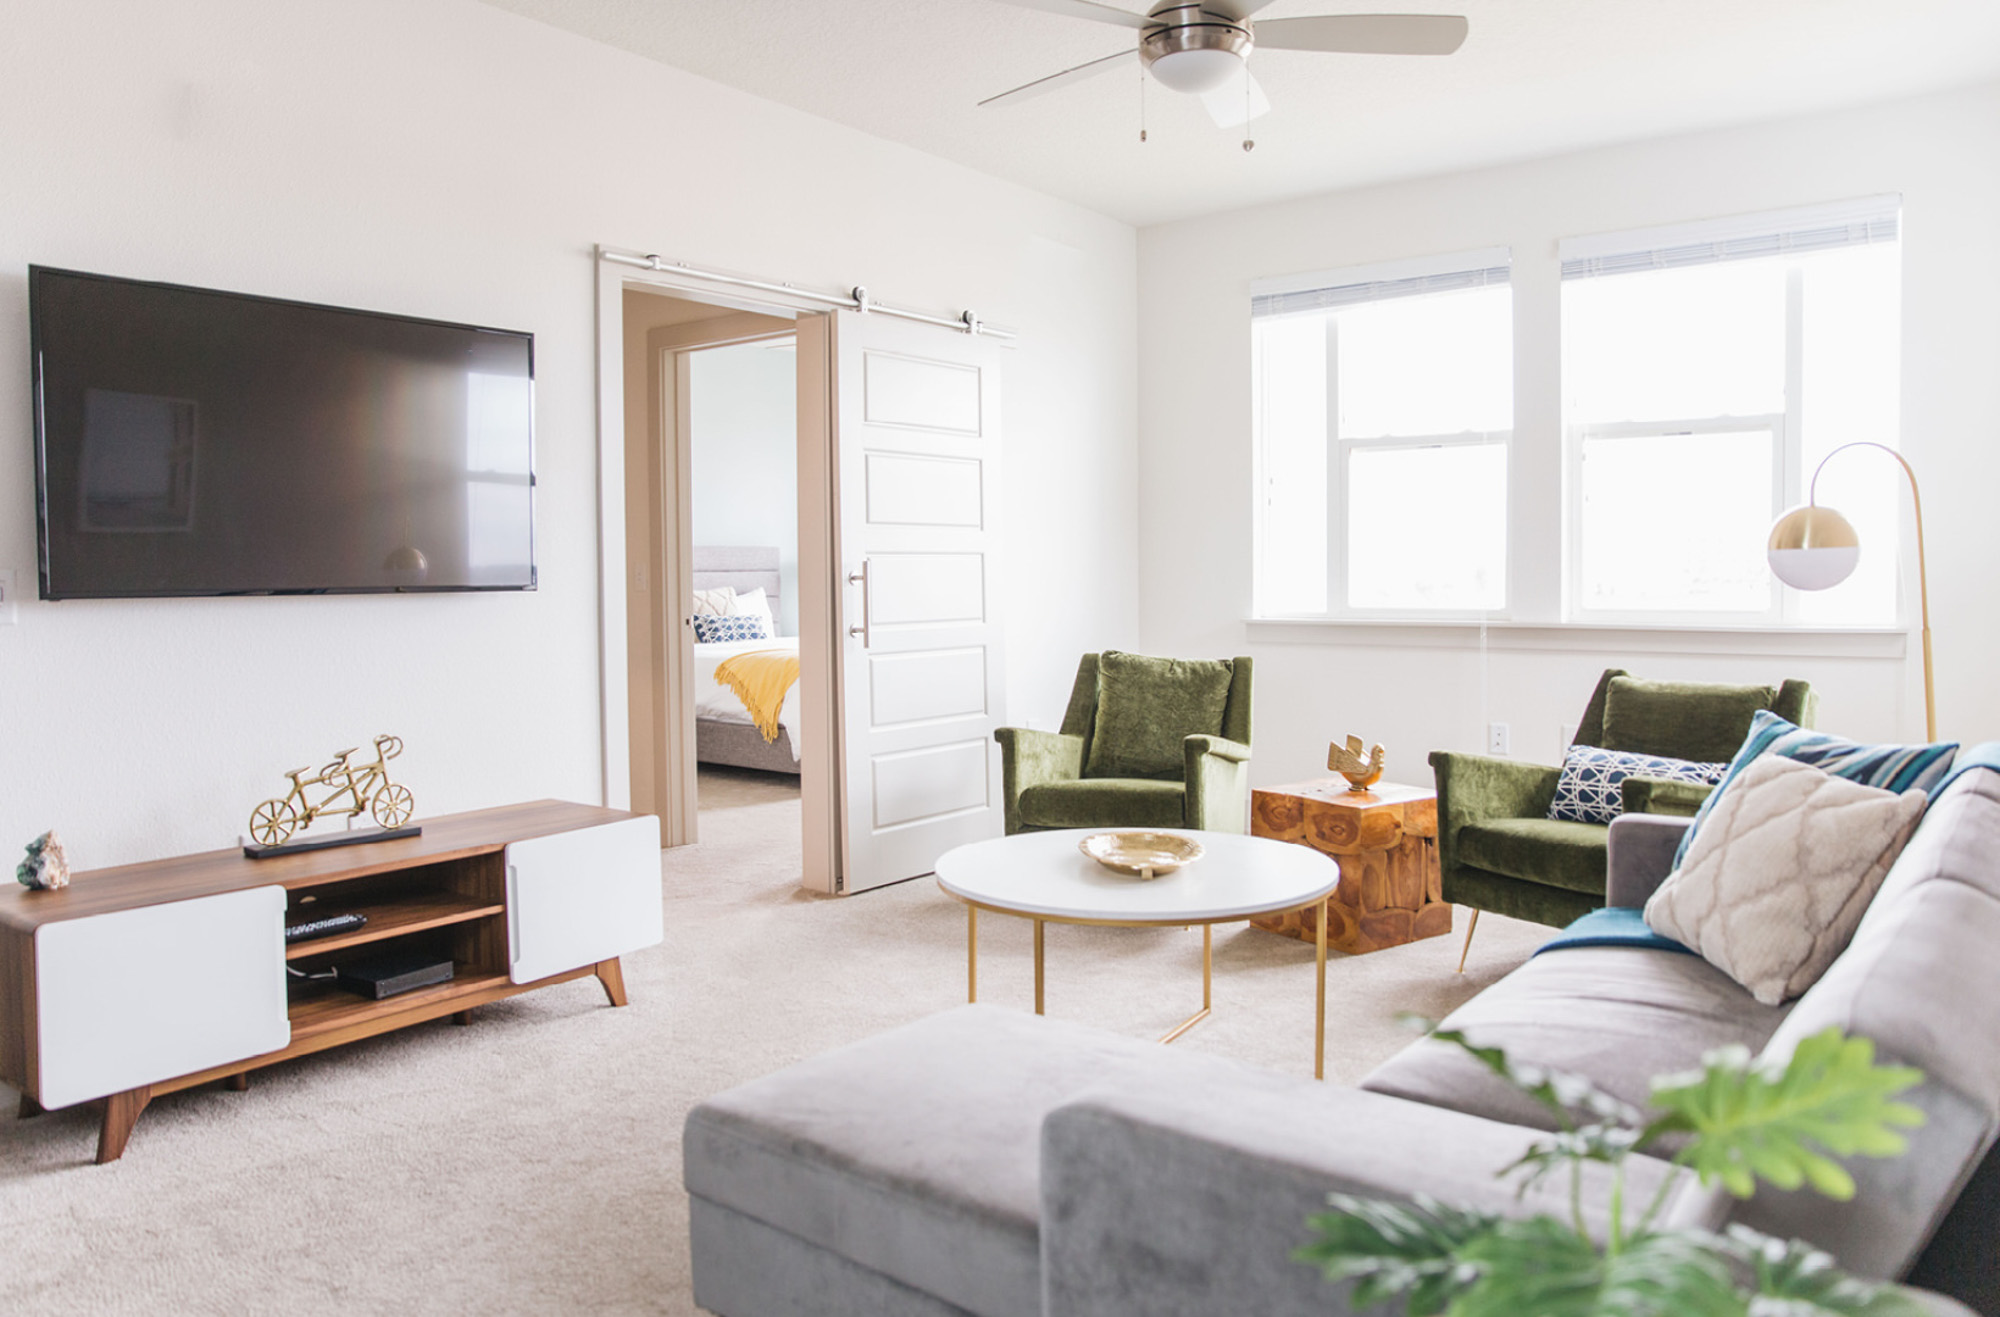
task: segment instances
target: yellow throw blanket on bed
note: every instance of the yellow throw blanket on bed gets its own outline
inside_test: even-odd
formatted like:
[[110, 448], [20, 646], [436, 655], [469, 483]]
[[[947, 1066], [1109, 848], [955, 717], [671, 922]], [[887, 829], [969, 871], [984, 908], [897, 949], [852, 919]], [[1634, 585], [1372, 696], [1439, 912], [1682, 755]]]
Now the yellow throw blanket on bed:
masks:
[[718, 663], [715, 669], [715, 679], [733, 691], [741, 700], [767, 743], [774, 743], [779, 733], [778, 719], [786, 694], [799, 677], [799, 659], [795, 653], [785, 650], [758, 650], [735, 655]]

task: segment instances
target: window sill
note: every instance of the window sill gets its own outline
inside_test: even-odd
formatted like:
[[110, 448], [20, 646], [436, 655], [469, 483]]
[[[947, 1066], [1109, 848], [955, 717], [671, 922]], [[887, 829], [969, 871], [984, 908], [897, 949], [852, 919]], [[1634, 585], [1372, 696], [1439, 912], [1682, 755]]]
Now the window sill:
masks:
[[[1749, 654], [1896, 660], [1906, 658], [1910, 634], [1901, 628], [1790, 628], [1487, 621], [1484, 625], [1486, 649], [1505, 651], [1605, 651], [1671, 654]], [[1477, 619], [1247, 619], [1248, 639], [1269, 643], [1452, 649], [1479, 649], [1482, 625]]]

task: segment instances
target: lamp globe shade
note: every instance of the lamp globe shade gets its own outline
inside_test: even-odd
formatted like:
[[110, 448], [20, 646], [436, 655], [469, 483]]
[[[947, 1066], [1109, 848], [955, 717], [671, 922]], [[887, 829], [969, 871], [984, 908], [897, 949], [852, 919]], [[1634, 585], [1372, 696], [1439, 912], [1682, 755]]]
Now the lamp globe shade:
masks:
[[1202, 94], [1224, 86], [1243, 69], [1243, 61], [1238, 53], [1225, 49], [1197, 49], [1172, 50], [1159, 56], [1150, 65], [1151, 72], [1160, 83], [1174, 91], [1191, 94]]
[[1850, 576], [1858, 562], [1860, 547], [1857, 533], [1847, 519], [1834, 509], [1810, 504], [1788, 511], [1773, 524], [1767, 543], [1767, 560], [1772, 572], [1782, 582], [1799, 590], [1820, 591], [1838, 584]]

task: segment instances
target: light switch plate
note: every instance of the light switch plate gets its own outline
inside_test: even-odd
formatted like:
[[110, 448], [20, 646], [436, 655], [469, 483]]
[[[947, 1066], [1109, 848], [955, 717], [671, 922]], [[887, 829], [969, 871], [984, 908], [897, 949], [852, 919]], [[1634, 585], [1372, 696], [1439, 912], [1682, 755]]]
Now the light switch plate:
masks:
[[16, 610], [15, 594], [19, 574], [14, 569], [0, 569], [0, 625], [13, 625], [16, 621]]

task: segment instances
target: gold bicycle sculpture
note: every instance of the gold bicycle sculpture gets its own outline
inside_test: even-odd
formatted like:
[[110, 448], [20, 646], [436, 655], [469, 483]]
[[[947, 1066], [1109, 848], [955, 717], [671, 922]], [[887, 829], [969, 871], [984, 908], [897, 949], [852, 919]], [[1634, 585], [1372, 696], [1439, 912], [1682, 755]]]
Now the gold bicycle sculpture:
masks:
[[[411, 790], [389, 779], [385, 763], [401, 754], [404, 744], [401, 738], [389, 734], [374, 737], [375, 762], [356, 766], [349, 761], [359, 748], [343, 750], [313, 777], [304, 777], [306, 768], [288, 771], [292, 787], [285, 797], [268, 800], [256, 806], [250, 817], [250, 836], [263, 846], [278, 846], [322, 815], [343, 814], [351, 818], [367, 812], [385, 829], [399, 828], [413, 816], [414, 804]], [[317, 786], [331, 787], [330, 792], [316, 803], [308, 803], [304, 789]]]

